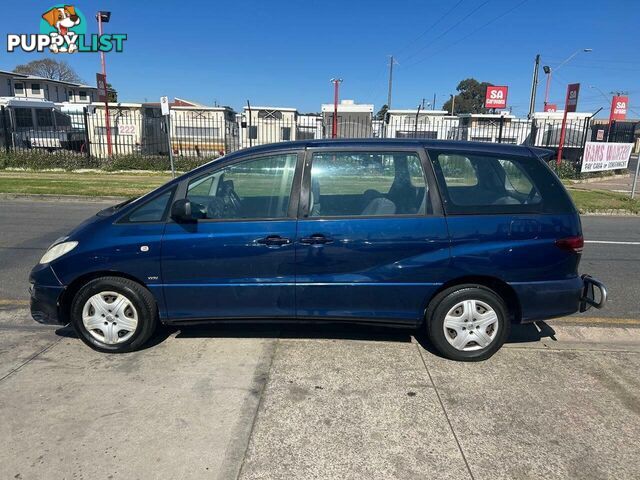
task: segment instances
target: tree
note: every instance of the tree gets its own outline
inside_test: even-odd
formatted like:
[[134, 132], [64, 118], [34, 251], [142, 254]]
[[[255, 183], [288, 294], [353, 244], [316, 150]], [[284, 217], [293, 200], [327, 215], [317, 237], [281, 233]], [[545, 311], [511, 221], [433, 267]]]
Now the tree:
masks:
[[108, 102], [113, 103], [117, 103], [117, 90], [113, 87], [111, 83], [107, 83], [107, 96]]
[[388, 109], [388, 105], [384, 104], [376, 114], [375, 117], [376, 120], [384, 120], [386, 116]]
[[45, 58], [40, 60], [35, 60], [25, 64], [18, 65], [14, 68], [14, 72], [24, 74], [37, 76], [50, 79], [57, 80], [79, 83], [83, 83], [80, 77], [66, 61]]
[[[459, 93], [455, 97], [455, 113], [486, 113], [487, 109], [484, 108], [486, 88], [494, 84], [486, 82], [479, 82], [473, 78], [468, 78], [460, 82], [456, 89]], [[443, 109], [451, 112], [452, 103], [451, 98], [443, 104]]]

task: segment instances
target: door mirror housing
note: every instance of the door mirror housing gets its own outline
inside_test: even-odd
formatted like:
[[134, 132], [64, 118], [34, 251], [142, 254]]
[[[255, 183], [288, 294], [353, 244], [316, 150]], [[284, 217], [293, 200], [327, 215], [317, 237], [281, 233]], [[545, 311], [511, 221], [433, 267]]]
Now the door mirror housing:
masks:
[[192, 205], [189, 199], [178, 199], [172, 204], [171, 211], [171, 218], [180, 223], [186, 223], [195, 222], [196, 218], [193, 216]]

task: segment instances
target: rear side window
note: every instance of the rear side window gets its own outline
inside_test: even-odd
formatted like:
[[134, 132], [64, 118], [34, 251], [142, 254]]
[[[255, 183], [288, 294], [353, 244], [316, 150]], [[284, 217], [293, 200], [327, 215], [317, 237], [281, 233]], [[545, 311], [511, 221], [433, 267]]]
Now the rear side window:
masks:
[[535, 157], [505, 156], [456, 152], [429, 151], [445, 202], [446, 211], [450, 214], [567, 213], [575, 213], [575, 208], [561, 183], [548, 167]]

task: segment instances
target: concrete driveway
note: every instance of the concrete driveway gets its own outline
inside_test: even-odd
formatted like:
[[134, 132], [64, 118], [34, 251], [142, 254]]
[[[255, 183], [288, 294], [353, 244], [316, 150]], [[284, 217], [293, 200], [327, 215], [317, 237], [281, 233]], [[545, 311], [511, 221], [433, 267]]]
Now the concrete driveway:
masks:
[[296, 326], [224, 325], [160, 331], [147, 350], [123, 355], [103, 355], [86, 348], [69, 328], [34, 326], [23, 309], [6, 308], [0, 312], [0, 477], [23, 479], [167, 479], [193, 478], [246, 479], [356, 479], [637, 478], [640, 429], [640, 329], [636, 326], [611, 328], [564, 325], [517, 328], [508, 345], [489, 361], [475, 364], [454, 363], [432, 355], [424, 341], [401, 331], [340, 326]]
[[0, 202], [0, 292], [0, 479], [363, 479], [413, 479], [639, 478], [640, 438], [640, 320], [637, 273], [640, 257], [639, 218], [587, 217], [582, 219], [588, 241], [583, 258], [583, 269], [604, 280], [611, 292], [606, 310], [515, 329], [509, 343], [489, 361], [476, 364], [453, 363], [431, 354], [428, 344], [406, 332], [363, 327], [224, 325], [177, 330], [161, 329], [145, 351], [121, 355], [103, 355], [86, 348], [70, 329], [35, 325], [26, 309], [28, 271], [51, 241], [106, 204], [17, 200]]

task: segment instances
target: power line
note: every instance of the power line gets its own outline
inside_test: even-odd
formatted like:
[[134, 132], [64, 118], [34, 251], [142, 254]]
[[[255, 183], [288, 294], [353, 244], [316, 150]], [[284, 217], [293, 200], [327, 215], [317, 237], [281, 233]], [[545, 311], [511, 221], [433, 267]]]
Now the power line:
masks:
[[477, 11], [483, 7], [492, 0], [486, 0], [471, 11], [461, 19], [443, 32], [430, 42], [432, 43], [426, 45], [403, 60], [406, 61], [415, 56], [423, 51], [431, 45], [451, 31], [466, 20], [466, 19], [470, 17]]
[[[482, 29], [488, 26], [494, 22], [502, 18], [518, 8], [529, 0], [523, 0], [512, 8], [506, 11], [500, 15], [490, 20], [479, 27], [473, 30], [467, 35], [463, 37], [457, 41], [445, 47], [440, 49], [425, 57], [410, 64], [405, 66], [405, 68], [413, 66], [418, 64], [460, 43], [473, 35]], [[483, 3], [480, 7], [484, 6]]]
[[454, 4], [452, 8], [448, 10], [441, 16], [429, 27], [422, 32], [416, 37], [411, 41], [401, 48], [397, 53], [397, 55], [400, 55], [409, 48], [410, 48], [420, 39], [429, 32], [461, 4], [465, 0], [460, 0], [455, 4]]

